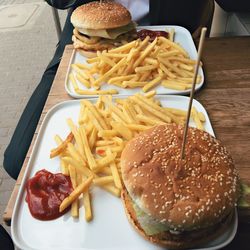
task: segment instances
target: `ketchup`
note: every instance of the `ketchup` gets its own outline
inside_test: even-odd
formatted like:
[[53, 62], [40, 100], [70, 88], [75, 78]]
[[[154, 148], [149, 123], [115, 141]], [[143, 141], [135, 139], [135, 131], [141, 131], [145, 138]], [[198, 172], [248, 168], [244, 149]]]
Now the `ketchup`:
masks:
[[57, 218], [69, 210], [67, 210], [60, 213], [59, 211], [59, 207], [62, 202], [73, 190], [71, 182], [69, 177], [64, 175], [60, 173], [54, 174], [44, 169], [37, 172], [34, 177], [28, 180], [26, 188], [27, 192], [26, 201], [28, 203], [29, 209], [33, 217], [40, 220], [51, 220]]
[[141, 30], [137, 32], [137, 37], [141, 39], [142, 40], [144, 40], [148, 35], [150, 38], [151, 43], [156, 37], [162, 36], [168, 38], [169, 35], [168, 32], [162, 31], [155, 31], [144, 29]]

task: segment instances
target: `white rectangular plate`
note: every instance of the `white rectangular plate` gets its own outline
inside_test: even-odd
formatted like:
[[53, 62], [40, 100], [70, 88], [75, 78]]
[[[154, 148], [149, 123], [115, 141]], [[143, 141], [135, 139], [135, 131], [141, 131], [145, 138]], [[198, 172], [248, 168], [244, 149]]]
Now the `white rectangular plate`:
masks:
[[[129, 223], [126, 217], [121, 200], [96, 187], [92, 189], [93, 199], [93, 208], [94, 218], [92, 222], [88, 223], [85, 221], [83, 208], [80, 209], [80, 219], [74, 219], [70, 216], [70, 212], [57, 219], [49, 221], [41, 221], [33, 218], [30, 213], [25, 198], [26, 194], [25, 187], [26, 181], [38, 171], [44, 168], [54, 173], [60, 172], [59, 162], [59, 158], [49, 159], [50, 150], [56, 146], [53, 137], [57, 134], [64, 137], [70, 132], [66, 123], [66, 118], [72, 118], [74, 122], [77, 122], [80, 108], [80, 100], [62, 102], [57, 105], [48, 112], [41, 127], [22, 181], [13, 212], [11, 232], [15, 244], [18, 248], [27, 250], [56, 249], [111, 250], [136, 250], [140, 249], [147, 250], [160, 250], [161, 248], [150, 243], [142, 238], [132, 227]], [[233, 238], [236, 232], [237, 226], [237, 213], [235, 213], [234, 220], [226, 233], [201, 249], [212, 250], [220, 248], [228, 244]], [[166, 95], [157, 97], [161, 102], [163, 106], [179, 108], [187, 111], [189, 98], [187, 97]], [[194, 99], [193, 105], [198, 111], [203, 112], [206, 118], [205, 127], [206, 131], [213, 135], [214, 133], [208, 116], [203, 106]]]
[[[180, 26], [141, 26], [136, 29], [162, 30], [165, 31], [174, 28], [175, 32], [175, 37], [174, 41], [180, 44], [189, 54], [191, 59], [197, 59], [197, 51], [190, 33], [188, 30]], [[65, 81], [65, 88], [68, 94], [74, 98], [95, 97], [95, 96], [80, 95], [75, 92], [73, 87], [68, 77], [71, 72], [71, 67], [69, 66], [73, 63], [87, 63], [85, 57], [78, 52], [74, 50], [74, 52], [70, 60]], [[132, 95], [138, 92], [142, 92], [141, 88], [129, 89], [124, 89], [113, 85], [103, 84], [101, 89], [105, 90], [110, 89], [117, 89], [120, 95]], [[180, 91], [166, 88], [160, 85], [158, 85], [155, 89], [157, 92], [157, 94], [187, 94], [191, 92], [189, 90]], [[199, 74], [201, 77], [201, 83], [197, 84], [195, 90], [197, 90], [201, 88], [204, 82], [204, 74], [201, 66], [199, 69]], [[81, 83], [77, 81], [80, 89], [87, 89]]]

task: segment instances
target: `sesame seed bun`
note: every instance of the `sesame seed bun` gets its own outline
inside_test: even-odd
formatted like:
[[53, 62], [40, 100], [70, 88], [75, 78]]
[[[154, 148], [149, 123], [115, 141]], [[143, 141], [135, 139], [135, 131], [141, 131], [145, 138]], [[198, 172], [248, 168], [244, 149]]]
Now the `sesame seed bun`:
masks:
[[110, 29], [119, 27], [127, 25], [131, 22], [131, 16], [129, 12], [125, 7], [118, 3], [111, 1], [103, 1], [102, 3], [98, 1], [94, 1], [80, 6], [73, 11], [71, 18], [71, 22], [76, 28], [81, 29]]
[[218, 224], [205, 229], [186, 232], [179, 234], [173, 234], [168, 231], [154, 235], [147, 235], [141, 226], [137, 218], [132, 204], [131, 199], [126, 190], [124, 189], [121, 194], [121, 196], [127, 217], [129, 221], [133, 226], [138, 233], [144, 238], [152, 243], [159, 245], [163, 247], [167, 247], [169, 249], [184, 249], [191, 248], [196, 246], [200, 246], [207, 243], [223, 234], [231, 224], [233, 216], [233, 212], [232, 212]]
[[237, 201], [239, 192], [238, 183], [238, 176], [231, 157], [225, 148], [219, 141], [206, 132], [200, 130], [195, 128], [189, 128], [184, 161], [180, 159], [181, 148], [183, 133], [183, 127], [175, 124], [164, 124], [149, 129], [127, 143], [121, 157], [121, 168], [124, 185], [130, 197], [138, 206], [143, 211], [172, 230], [189, 232], [194, 230], [203, 229], [213, 226], [228, 216], [233, 210]]

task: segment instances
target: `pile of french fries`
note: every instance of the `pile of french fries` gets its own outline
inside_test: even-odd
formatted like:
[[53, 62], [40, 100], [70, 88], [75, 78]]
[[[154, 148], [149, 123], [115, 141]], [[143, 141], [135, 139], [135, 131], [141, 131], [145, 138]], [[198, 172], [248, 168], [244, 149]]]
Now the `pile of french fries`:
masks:
[[[136, 94], [127, 98], [116, 99], [112, 100], [112, 96], [100, 96], [95, 103], [88, 100], [82, 100], [79, 115], [78, 124], [75, 124], [70, 118], [66, 120], [70, 130], [69, 135], [63, 140], [56, 134], [55, 139], [58, 146], [51, 150], [50, 158], [60, 157], [61, 172], [66, 175], [70, 176], [74, 190], [62, 203], [59, 210], [62, 211], [71, 205], [71, 214], [74, 218], [79, 216], [79, 199], [82, 199], [85, 210], [85, 217], [86, 221], [90, 221], [93, 216], [91, 202], [91, 197], [90, 186], [98, 186], [118, 197], [122, 188], [122, 181], [120, 173], [120, 160], [121, 154], [127, 142], [139, 133], [156, 125], [164, 123], [171, 123], [184, 124], [186, 117], [186, 111], [174, 108], [162, 107], [160, 102], [154, 96], [156, 91], [150, 91], [144, 95]], [[193, 108], [191, 113], [191, 117], [194, 121], [199, 129], [203, 129], [203, 124], [205, 121], [205, 115]]]
[[[154, 41], [150, 42], [148, 36], [142, 41], [139, 39], [126, 44], [120, 47], [107, 51], [97, 52], [97, 57], [88, 59], [88, 65], [77, 63], [71, 65], [72, 71], [69, 77], [71, 83], [76, 93], [81, 95], [102, 94], [115, 94], [119, 93], [116, 89], [100, 90], [103, 84], [115, 85], [121, 88], [142, 88], [143, 92], [148, 92], [160, 84], [165, 87], [170, 89], [181, 90], [191, 89], [196, 61], [191, 59], [186, 51], [178, 44], [164, 37], [156, 37]], [[200, 83], [202, 77], [198, 76], [197, 83]], [[83, 85], [84, 90], [78, 86]]]

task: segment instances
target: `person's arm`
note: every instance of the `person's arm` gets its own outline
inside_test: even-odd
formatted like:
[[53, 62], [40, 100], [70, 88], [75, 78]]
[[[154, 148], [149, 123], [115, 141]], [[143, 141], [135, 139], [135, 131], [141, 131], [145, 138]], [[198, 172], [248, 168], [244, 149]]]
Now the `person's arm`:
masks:
[[76, 7], [80, 5], [91, 1], [87, 0], [45, 0], [49, 5], [55, 8], [60, 9], [67, 9], [72, 7]]

